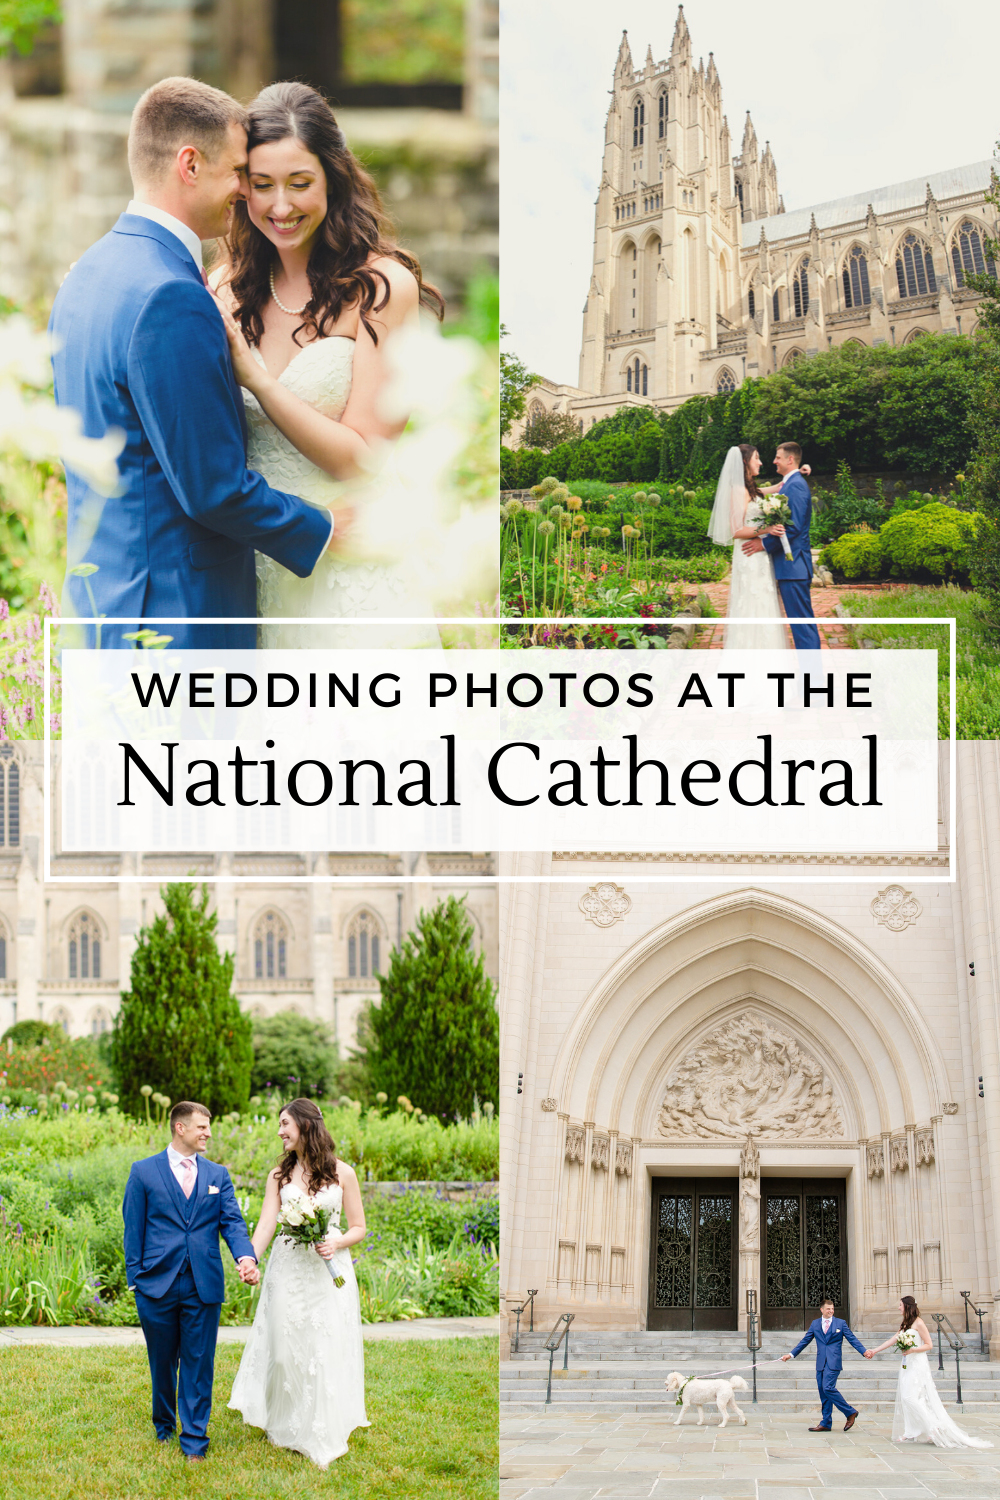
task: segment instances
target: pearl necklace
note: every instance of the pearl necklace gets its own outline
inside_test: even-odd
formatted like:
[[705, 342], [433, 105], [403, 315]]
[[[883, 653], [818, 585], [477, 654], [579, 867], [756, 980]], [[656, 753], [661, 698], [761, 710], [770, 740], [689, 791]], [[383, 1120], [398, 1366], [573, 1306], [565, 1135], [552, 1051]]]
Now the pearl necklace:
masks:
[[311, 297], [299, 309], [293, 309], [285, 305], [278, 297], [275, 289], [273, 265], [269, 272], [270, 291], [274, 301], [281, 311], [289, 315], [297, 316], [303, 312], [309, 304]]

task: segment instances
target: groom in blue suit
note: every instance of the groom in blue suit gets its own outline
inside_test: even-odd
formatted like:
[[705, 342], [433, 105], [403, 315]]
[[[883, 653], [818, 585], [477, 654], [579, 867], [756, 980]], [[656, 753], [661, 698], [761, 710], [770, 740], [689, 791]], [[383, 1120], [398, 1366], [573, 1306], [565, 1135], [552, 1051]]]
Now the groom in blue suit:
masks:
[[152, 1418], [157, 1437], [163, 1443], [172, 1437], [180, 1415], [180, 1447], [189, 1460], [203, 1459], [207, 1451], [217, 1333], [225, 1288], [219, 1241], [220, 1233], [238, 1264], [242, 1280], [254, 1285], [259, 1279], [256, 1257], [226, 1169], [202, 1156], [211, 1134], [209, 1110], [188, 1100], [174, 1105], [170, 1114], [172, 1138], [166, 1150], [132, 1165], [123, 1202], [125, 1262], [128, 1288], [135, 1291], [136, 1304], [145, 1337], [152, 1382]]
[[[100, 437], [113, 428], [124, 434], [118, 494], [101, 498], [81, 476], [68, 471], [68, 549], [65, 615], [125, 617], [127, 623], [101, 626], [100, 647], [129, 647], [123, 636], [138, 629], [140, 620], [224, 617], [222, 624], [198, 627], [175, 622], [161, 627], [177, 648], [253, 648], [256, 643], [256, 548], [301, 577], [309, 576], [333, 534], [332, 513], [272, 488], [246, 465], [246, 427], [242, 394], [233, 374], [225, 329], [203, 271], [201, 241], [225, 236], [235, 200], [246, 195], [246, 113], [230, 96], [190, 78], [167, 78], [150, 88], [135, 106], [129, 136], [129, 164], [135, 196], [112, 230], [73, 265], [56, 299], [50, 321], [56, 400], [81, 414], [85, 436]], [[96, 627], [86, 627], [86, 644], [97, 645]], [[250, 624], [225, 623], [243, 615]]]
[[851, 1330], [845, 1321], [834, 1316], [834, 1302], [826, 1297], [820, 1305], [820, 1316], [814, 1320], [804, 1336], [790, 1353], [782, 1356], [783, 1362], [796, 1357], [815, 1339], [816, 1345], [816, 1377], [822, 1408], [820, 1424], [808, 1430], [816, 1432], [831, 1430], [833, 1404], [846, 1416], [845, 1431], [851, 1431], [859, 1412], [848, 1405], [836, 1387], [842, 1370], [842, 1348], [844, 1338], [867, 1359], [872, 1357]]
[[[790, 561], [786, 556], [780, 538], [770, 535], [743, 542], [743, 551], [748, 554], [764, 549], [773, 557], [775, 579], [788, 618], [812, 617], [811, 584], [813, 572], [810, 539], [812, 512], [811, 494], [807, 481], [799, 469], [802, 457], [801, 447], [795, 443], [782, 443], [777, 450], [773, 463], [783, 479], [779, 489], [790, 509], [792, 520], [785, 533], [793, 554]], [[821, 649], [817, 626], [805, 624], [790, 626], [795, 647], [800, 650]]]

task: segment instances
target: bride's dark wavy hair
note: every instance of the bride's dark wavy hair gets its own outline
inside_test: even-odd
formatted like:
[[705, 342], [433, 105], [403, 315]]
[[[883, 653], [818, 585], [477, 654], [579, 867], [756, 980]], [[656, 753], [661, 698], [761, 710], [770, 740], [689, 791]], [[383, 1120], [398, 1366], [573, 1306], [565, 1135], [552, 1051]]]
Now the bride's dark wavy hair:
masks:
[[757, 446], [744, 443], [738, 446], [743, 462], [744, 479], [746, 488], [751, 498], [758, 498], [761, 493], [756, 477], [750, 471], [750, 461], [754, 453], [758, 452]]
[[901, 1298], [904, 1310], [899, 1332], [909, 1330], [920, 1315], [919, 1308], [914, 1298], [908, 1294]]
[[[361, 321], [376, 345], [378, 339], [369, 317], [387, 305], [391, 291], [386, 274], [367, 265], [371, 256], [391, 257], [411, 271], [418, 283], [420, 303], [443, 319], [445, 303], [440, 291], [424, 281], [418, 259], [395, 242], [374, 181], [352, 153], [328, 103], [314, 88], [299, 82], [280, 82], [265, 88], [249, 106], [248, 153], [257, 146], [292, 138], [320, 160], [325, 175], [328, 199], [327, 214], [315, 238], [307, 271], [312, 295], [292, 336], [297, 344], [303, 330], [311, 330], [314, 338], [326, 337], [344, 309], [358, 305]], [[251, 346], [258, 346], [264, 333], [263, 312], [271, 293], [268, 277], [278, 255], [272, 242], [251, 222], [244, 200], [235, 203], [231, 228], [226, 243], [230, 287], [244, 335]]]
[[321, 1187], [339, 1183], [335, 1145], [324, 1122], [322, 1114], [317, 1105], [310, 1099], [298, 1098], [283, 1106], [280, 1113], [289, 1115], [300, 1131], [299, 1147], [285, 1153], [279, 1162], [277, 1184], [279, 1192], [282, 1186], [290, 1182], [297, 1162], [301, 1160], [311, 1192], [318, 1191]]

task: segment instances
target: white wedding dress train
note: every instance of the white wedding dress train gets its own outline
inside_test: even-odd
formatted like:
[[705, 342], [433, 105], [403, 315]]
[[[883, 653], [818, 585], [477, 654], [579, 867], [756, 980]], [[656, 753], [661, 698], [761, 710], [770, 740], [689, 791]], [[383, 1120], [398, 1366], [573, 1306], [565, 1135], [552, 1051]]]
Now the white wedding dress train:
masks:
[[902, 1358], [892, 1426], [893, 1441], [907, 1440], [927, 1443], [946, 1448], [990, 1449], [994, 1446], [989, 1441], [972, 1436], [957, 1425], [946, 1411], [936, 1387], [926, 1353], [907, 1353]]
[[[779, 592], [775, 580], [772, 559], [766, 550], [748, 556], [742, 552], [743, 539], [737, 538], [734, 542], [728, 610], [729, 623], [725, 630], [724, 649], [789, 649]], [[733, 518], [741, 526], [752, 524], [761, 514], [752, 498], [747, 505], [743, 516]], [[775, 624], [754, 625], [735, 623], [741, 618], [774, 617]]]
[[[364, 1365], [359, 1296], [350, 1248], [339, 1251], [327, 1262], [311, 1247], [292, 1243], [279, 1237], [275, 1239], [265, 1273], [258, 1307], [233, 1386], [228, 1408], [242, 1412], [245, 1423], [263, 1429], [271, 1443], [303, 1453], [322, 1469], [347, 1452], [349, 1435], [355, 1428], [368, 1426], [364, 1394]], [[339, 1225], [343, 1187], [331, 1184], [317, 1195], [319, 1202], [332, 1210], [332, 1224]], [[344, 1276], [344, 1285], [336, 1287], [335, 1276]], [[290, 1186], [281, 1187], [282, 1201]]]
[[[437, 627], [431, 624], [416, 626], [373, 625], [351, 630], [350, 618], [434, 617], [430, 600], [416, 595], [397, 572], [382, 562], [340, 558], [334, 548], [323, 554], [311, 575], [302, 580], [267, 555], [257, 553], [259, 646], [270, 648], [360, 647], [364, 648], [435, 647], [441, 645]], [[338, 496], [349, 490], [351, 505], [364, 505], [364, 486], [337, 481], [300, 453], [269, 419], [252, 393], [243, 391], [248, 430], [247, 465], [274, 487], [323, 508], [336, 504]], [[306, 344], [283, 371], [278, 381], [302, 400], [334, 421], [342, 416], [351, 393], [355, 340], [335, 335]], [[307, 623], [295, 625], [268, 624], [269, 619], [296, 617]], [[343, 625], [318, 623], [331, 618], [345, 621]], [[261, 353], [254, 348], [254, 357], [263, 364]]]

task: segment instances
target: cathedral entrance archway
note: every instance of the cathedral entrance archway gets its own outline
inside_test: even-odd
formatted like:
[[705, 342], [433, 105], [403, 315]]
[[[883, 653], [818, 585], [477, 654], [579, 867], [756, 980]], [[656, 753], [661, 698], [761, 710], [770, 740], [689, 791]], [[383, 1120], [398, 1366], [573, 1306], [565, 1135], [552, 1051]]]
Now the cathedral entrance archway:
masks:
[[834, 1300], [836, 1316], [850, 1319], [846, 1195], [844, 1179], [795, 1179], [763, 1178], [760, 1183], [761, 1213], [761, 1321], [763, 1329], [805, 1330], [816, 1315], [824, 1297]]
[[738, 1225], [739, 1179], [715, 1178], [653, 1178], [647, 1328], [651, 1330], [736, 1330], [738, 1326]]

